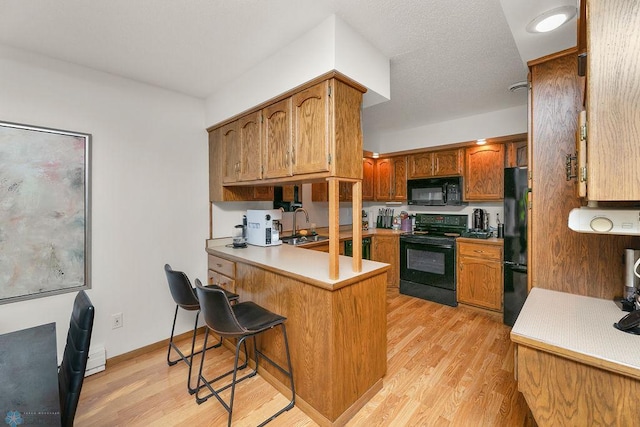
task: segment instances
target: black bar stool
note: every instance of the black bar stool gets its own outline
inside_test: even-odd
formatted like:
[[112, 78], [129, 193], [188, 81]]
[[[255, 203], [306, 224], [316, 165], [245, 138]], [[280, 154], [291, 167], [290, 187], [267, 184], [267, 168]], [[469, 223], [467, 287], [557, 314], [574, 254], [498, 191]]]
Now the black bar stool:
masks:
[[[167, 355], [167, 362], [170, 367], [182, 360], [189, 366], [188, 381], [187, 386], [190, 394], [194, 394], [197, 390], [191, 386], [191, 378], [193, 355], [204, 352], [201, 350], [194, 352], [200, 309], [200, 305], [194, 289], [185, 273], [180, 271], [173, 270], [169, 264], [165, 264], [164, 268], [167, 278], [171, 294], [176, 304], [176, 306]], [[185, 355], [175, 344], [173, 340], [175, 327], [179, 308], [189, 311], [196, 311], [196, 315], [195, 320], [190, 354]], [[237, 301], [239, 297], [237, 294], [229, 292], [216, 285], [211, 285], [211, 287], [221, 290], [229, 301]], [[179, 358], [172, 360], [171, 355], [172, 348], [178, 354]], [[222, 342], [222, 336], [219, 342], [208, 348], [216, 348], [220, 346]]]
[[[206, 379], [201, 375], [206, 353], [203, 351], [198, 377], [196, 400], [199, 404], [214, 395], [229, 414], [227, 426], [231, 426], [235, 388], [236, 384], [257, 374], [260, 359], [264, 358], [285, 375], [289, 378], [292, 396], [290, 402], [283, 408], [259, 425], [263, 426], [295, 405], [295, 390], [290, 356], [285, 325], [286, 318], [270, 311], [250, 301], [237, 303], [232, 306], [222, 290], [208, 287], [203, 287], [200, 281], [195, 279], [196, 289], [205, 322], [208, 328], [205, 334], [204, 349], [208, 339], [209, 329], [224, 338], [237, 338], [234, 365], [233, 369], [211, 380]], [[279, 325], [283, 334], [288, 370], [286, 370], [256, 348], [256, 336]], [[247, 357], [245, 339], [252, 337], [255, 357], [255, 370], [237, 379], [238, 363], [241, 344], [245, 343], [245, 357]], [[232, 379], [230, 383], [216, 389], [213, 385], [216, 381], [223, 379], [232, 373]], [[230, 403], [224, 402], [219, 393], [231, 387]], [[200, 391], [206, 387], [210, 393], [203, 397], [199, 396]]]

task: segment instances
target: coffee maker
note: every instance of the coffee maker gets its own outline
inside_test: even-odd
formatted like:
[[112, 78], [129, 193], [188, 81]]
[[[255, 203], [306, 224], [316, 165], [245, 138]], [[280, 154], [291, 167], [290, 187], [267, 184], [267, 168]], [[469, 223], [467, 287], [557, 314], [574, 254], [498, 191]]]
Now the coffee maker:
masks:
[[472, 227], [474, 231], [483, 231], [488, 230], [488, 213], [483, 209], [474, 209], [472, 219]]
[[282, 244], [280, 237], [280, 225], [282, 218], [282, 211], [279, 209], [273, 209], [269, 210], [247, 210], [246, 216], [247, 220], [246, 232], [247, 234], [247, 243], [251, 245], [260, 246], [273, 246]]

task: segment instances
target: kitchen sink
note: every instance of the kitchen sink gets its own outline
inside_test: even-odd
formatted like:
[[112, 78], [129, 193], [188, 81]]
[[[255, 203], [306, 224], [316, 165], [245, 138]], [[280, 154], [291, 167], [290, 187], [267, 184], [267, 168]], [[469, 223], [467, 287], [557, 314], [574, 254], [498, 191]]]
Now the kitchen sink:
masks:
[[309, 235], [305, 236], [299, 235], [293, 236], [287, 236], [281, 237], [282, 243], [293, 245], [298, 245], [329, 240], [329, 236], [313, 235]]

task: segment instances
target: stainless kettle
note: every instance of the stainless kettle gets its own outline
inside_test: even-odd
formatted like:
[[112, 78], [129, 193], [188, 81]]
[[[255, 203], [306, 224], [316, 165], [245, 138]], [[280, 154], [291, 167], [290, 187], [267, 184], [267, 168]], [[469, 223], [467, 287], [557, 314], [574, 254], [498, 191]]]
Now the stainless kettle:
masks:
[[473, 221], [472, 225], [474, 230], [486, 230], [488, 227], [488, 216], [487, 212], [483, 209], [473, 209]]

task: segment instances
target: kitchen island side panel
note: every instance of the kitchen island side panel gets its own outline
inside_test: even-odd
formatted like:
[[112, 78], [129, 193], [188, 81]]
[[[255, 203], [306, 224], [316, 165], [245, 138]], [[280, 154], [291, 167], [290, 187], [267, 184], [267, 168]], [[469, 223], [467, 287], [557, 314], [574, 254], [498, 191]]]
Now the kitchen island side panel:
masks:
[[[333, 290], [307, 284], [297, 279], [255, 266], [237, 262], [236, 279], [236, 289], [241, 301], [252, 301], [288, 318], [286, 324], [293, 369], [298, 406], [322, 426], [333, 423], [347, 411], [355, 411], [350, 407], [358, 402], [372, 387], [379, 384], [386, 371], [386, 271], [350, 285]], [[279, 363], [285, 363], [282, 337], [278, 329], [270, 332], [260, 343], [265, 353]], [[260, 369], [266, 369], [272, 377], [286, 385], [285, 376], [265, 363]], [[306, 411], [308, 405], [312, 411]]]

